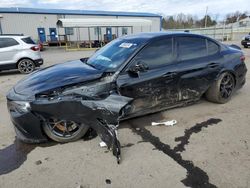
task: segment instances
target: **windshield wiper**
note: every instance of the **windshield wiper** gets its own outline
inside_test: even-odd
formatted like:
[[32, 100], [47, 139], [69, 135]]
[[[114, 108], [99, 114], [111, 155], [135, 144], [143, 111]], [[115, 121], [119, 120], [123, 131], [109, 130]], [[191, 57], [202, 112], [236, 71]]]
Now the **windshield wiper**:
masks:
[[88, 60], [88, 58], [81, 58], [80, 60], [84, 63], [88, 65], [88, 66], [92, 66], [90, 67], [97, 69], [94, 65], [87, 62]]
[[94, 65], [89, 63], [87, 61], [85, 62], [84, 63], [92, 67], [93, 68], [97, 69]]

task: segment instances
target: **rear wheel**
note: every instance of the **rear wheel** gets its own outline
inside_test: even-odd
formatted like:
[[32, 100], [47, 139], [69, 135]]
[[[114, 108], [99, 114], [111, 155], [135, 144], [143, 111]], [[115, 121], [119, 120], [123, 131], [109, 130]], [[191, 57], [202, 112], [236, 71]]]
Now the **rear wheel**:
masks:
[[227, 72], [226, 72], [222, 74], [221, 75], [218, 80], [213, 83], [206, 93], [206, 97], [209, 101], [222, 104], [227, 102], [231, 99], [235, 86], [235, 80], [232, 74]]
[[248, 46], [246, 45], [244, 45], [244, 48], [248, 48]]
[[53, 119], [48, 119], [43, 126], [43, 128], [48, 137], [57, 142], [59, 142], [63, 143], [75, 141], [79, 139], [84, 136], [87, 131], [88, 131], [89, 128], [90, 127], [83, 124], [80, 124], [73, 121], [69, 121]]
[[35, 65], [33, 61], [29, 59], [23, 59], [19, 61], [18, 64], [18, 70], [21, 72], [19, 73], [26, 74], [33, 72], [35, 68]]

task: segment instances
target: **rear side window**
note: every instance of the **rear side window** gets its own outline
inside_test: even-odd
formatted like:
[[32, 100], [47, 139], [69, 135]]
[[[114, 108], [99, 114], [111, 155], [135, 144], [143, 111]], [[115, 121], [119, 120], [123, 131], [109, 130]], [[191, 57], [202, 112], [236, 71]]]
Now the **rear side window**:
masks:
[[35, 44], [35, 42], [29, 37], [25, 38], [20, 39], [27, 44]]
[[200, 58], [206, 56], [207, 56], [206, 39], [193, 37], [177, 37], [178, 57], [179, 60], [186, 60]]
[[0, 48], [2, 48], [14, 46], [19, 44], [15, 39], [11, 38], [0, 38]]
[[208, 55], [212, 55], [216, 54], [219, 50], [219, 46], [215, 43], [209, 40], [207, 40], [207, 43]]
[[173, 63], [174, 58], [173, 53], [173, 38], [167, 38], [165, 39], [159, 40], [151, 42], [150, 44], [143, 49], [142, 50], [135, 58], [134, 60], [135, 62], [142, 61], [142, 62], [147, 64], [149, 68], [152, 68], [162, 66]]

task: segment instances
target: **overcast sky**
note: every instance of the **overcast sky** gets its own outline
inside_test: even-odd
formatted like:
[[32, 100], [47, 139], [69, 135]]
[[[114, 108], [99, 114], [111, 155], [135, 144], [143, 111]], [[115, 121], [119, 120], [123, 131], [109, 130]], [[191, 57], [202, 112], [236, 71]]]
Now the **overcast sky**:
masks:
[[23, 7], [44, 8], [71, 9], [99, 10], [120, 11], [148, 12], [156, 13], [164, 15], [174, 15], [178, 13], [191, 14], [196, 15], [199, 17], [203, 17], [205, 13], [207, 6], [208, 8], [208, 12], [212, 17], [217, 15], [221, 19], [228, 13], [238, 11], [245, 11], [250, 8], [250, 0], [0, 0], [0, 7]]

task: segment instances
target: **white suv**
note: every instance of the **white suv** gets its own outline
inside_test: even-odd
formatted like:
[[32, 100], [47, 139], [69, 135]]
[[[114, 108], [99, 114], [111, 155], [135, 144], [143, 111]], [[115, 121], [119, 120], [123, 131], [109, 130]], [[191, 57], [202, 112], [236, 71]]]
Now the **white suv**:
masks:
[[26, 74], [31, 72], [35, 70], [36, 67], [38, 67], [43, 64], [43, 60], [41, 57], [40, 50], [38, 46], [31, 38], [27, 36], [17, 35], [0, 35], [0, 71], [5, 70], [14, 69], [18, 69], [21, 73], [25, 73]]

